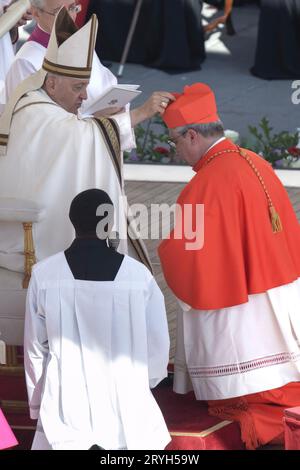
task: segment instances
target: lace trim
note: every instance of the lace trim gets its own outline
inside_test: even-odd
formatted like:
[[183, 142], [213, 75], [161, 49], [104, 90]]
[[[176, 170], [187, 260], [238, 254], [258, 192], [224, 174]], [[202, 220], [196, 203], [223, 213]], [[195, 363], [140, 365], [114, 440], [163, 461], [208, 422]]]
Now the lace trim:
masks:
[[[188, 367], [189, 372], [191, 377], [198, 378], [224, 376], [240, 374], [246, 373], [255, 370], [287, 363], [290, 362], [296, 362], [300, 360], [300, 352], [290, 353], [285, 352], [256, 359], [250, 361], [213, 367]], [[180, 369], [182, 368], [182, 364], [175, 364]]]

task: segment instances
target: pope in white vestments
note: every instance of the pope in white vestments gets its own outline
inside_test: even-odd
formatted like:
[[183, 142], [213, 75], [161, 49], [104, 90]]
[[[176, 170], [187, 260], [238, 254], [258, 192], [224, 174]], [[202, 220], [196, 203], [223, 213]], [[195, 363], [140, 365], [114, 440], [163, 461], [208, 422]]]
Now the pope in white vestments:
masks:
[[[20, 198], [35, 201], [45, 207], [46, 214], [43, 220], [34, 226], [34, 241], [37, 261], [66, 248], [73, 238], [74, 231], [66, 216], [71, 201], [76, 194], [85, 189], [96, 187], [106, 190], [114, 202], [116, 213], [115, 230], [121, 234], [120, 252], [127, 252], [127, 236], [126, 203], [123, 197], [123, 185], [121, 151], [133, 145], [134, 139], [129, 113], [114, 114], [114, 119], [94, 118], [78, 119], [77, 110], [87, 96], [86, 91], [91, 72], [97, 25], [97, 20], [95, 16], [82, 28], [78, 31], [65, 8], [57, 16], [42, 69], [23, 82], [9, 101], [0, 120], [0, 152], [3, 156], [0, 160], [0, 197]], [[12, 238], [0, 240], [1, 266], [16, 271], [23, 271], [23, 239], [21, 235], [12, 242]], [[134, 242], [137, 257], [149, 264], [139, 242]], [[61, 43], [59, 38], [65, 34], [64, 27], [68, 38]]]
[[94, 189], [82, 192], [73, 200], [70, 211], [70, 217], [75, 227], [77, 237], [69, 249], [46, 259], [34, 266], [27, 297], [24, 350], [26, 377], [31, 419], [39, 419], [32, 450], [89, 449], [95, 445], [108, 449], [164, 449], [170, 440], [169, 434], [161, 412], [150, 390], [166, 377], [169, 351], [169, 337], [163, 296], [149, 270], [139, 262], [108, 247], [104, 239], [98, 239], [95, 230], [100, 217], [96, 217], [96, 209], [102, 204], [112, 204], [107, 194], [99, 190]]
[[[19, 84], [24, 80], [36, 72], [42, 67], [49, 41], [56, 14], [62, 6], [65, 6], [74, 22], [80, 7], [74, 0], [30, 0], [32, 7], [32, 13], [37, 25], [30, 36], [17, 53], [7, 73], [5, 84], [5, 88], [6, 102], [11, 97]], [[87, 116], [91, 114], [90, 111], [101, 94], [112, 86], [117, 85], [117, 80], [113, 73], [101, 63], [96, 53], [94, 52], [90, 82], [87, 89], [87, 98], [82, 104], [80, 111], [81, 115]], [[151, 118], [157, 111], [162, 113], [167, 105], [168, 101], [173, 99], [172, 95], [166, 92], [154, 92], [146, 102], [131, 111], [130, 111], [132, 127], [146, 119]], [[129, 104], [126, 109], [129, 113]]]
[[[59, 0], [31, 0], [33, 15], [37, 23], [35, 28], [29, 38], [18, 51], [7, 72], [5, 83], [6, 89], [6, 101], [10, 98], [19, 84], [28, 77], [41, 69], [48, 45], [55, 15], [59, 10], [62, 5], [65, 5], [71, 17], [75, 20], [78, 8], [81, 7], [72, 0], [63, 1]], [[117, 80], [113, 73], [101, 63], [96, 53], [94, 53], [90, 82], [87, 90], [88, 96], [84, 102], [81, 110], [83, 114], [88, 114], [90, 105], [95, 101], [100, 94], [111, 86], [117, 84]]]

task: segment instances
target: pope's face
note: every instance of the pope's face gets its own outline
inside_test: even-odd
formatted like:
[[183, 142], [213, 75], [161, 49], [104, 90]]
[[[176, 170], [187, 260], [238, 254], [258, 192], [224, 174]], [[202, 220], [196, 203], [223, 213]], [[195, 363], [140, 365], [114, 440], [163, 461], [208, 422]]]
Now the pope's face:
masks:
[[77, 4], [77, 0], [44, 0], [44, 6], [41, 8], [32, 7], [32, 13], [34, 17], [43, 30], [44, 30], [50, 34], [55, 20], [56, 15], [62, 6], [66, 7], [72, 19], [75, 21], [78, 12], [77, 10], [79, 6]]
[[87, 87], [89, 83], [89, 80], [85, 80], [63, 77], [55, 77], [51, 76], [46, 82], [46, 90], [50, 97], [63, 108], [70, 113], [77, 114], [78, 110], [81, 106], [83, 101], [87, 99]]

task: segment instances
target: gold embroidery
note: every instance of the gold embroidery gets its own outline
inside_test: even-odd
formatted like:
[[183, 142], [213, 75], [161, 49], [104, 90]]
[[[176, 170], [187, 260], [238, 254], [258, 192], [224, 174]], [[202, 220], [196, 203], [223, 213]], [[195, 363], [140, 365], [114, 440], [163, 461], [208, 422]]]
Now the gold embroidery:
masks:
[[73, 78], [76, 78], [89, 79], [91, 75], [91, 67], [82, 68], [80, 67], [76, 68], [76, 67], [65, 66], [57, 64], [51, 62], [45, 58], [42, 67], [45, 70], [56, 74]]
[[95, 14], [93, 14], [91, 20], [91, 28], [89, 46], [87, 60], [87, 67], [92, 67], [93, 57], [95, 46], [96, 39], [97, 19]]
[[30, 222], [28, 223], [23, 223], [24, 233], [24, 247], [25, 263], [24, 268], [25, 272], [25, 276], [23, 280], [23, 287], [24, 289], [28, 288], [29, 283], [31, 275], [32, 267], [36, 262], [36, 260], [33, 241], [32, 230], [32, 223]]
[[4, 134], [0, 134], [0, 145], [5, 145], [5, 147], [8, 143], [8, 140], [9, 136]]
[[109, 154], [117, 175], [121, 189], [121, 191], [123, 186], [122, 182], [121, 161], [121, 150], [118, 135], [112, 124], [108, 118], [94, 118], [95, 121], [103, 137]]
[[198, 433], [196, 432], [170, 432], [170, 435], [176, 437], [193, 437], [204, 438], [217, 431], [227, 426], [233, 422], [225, 420], [205, 430]]
[[119, 139], [117, 133], [114, 128], [109, 118], [100, 118], [100, 120], [103, 124], [107, 132], [109, 139], [112, 144], [116, 158], [118, 162], [119, 170], [121, 173], [121, 151]]
[[[106, 118], [95, 118], [95, 122], [96, 122], [100, 130], [105, 142], [114, 167], [119, 180], [121, 192], [122, 190], [122, 182], [121, 159], [121, 151], [120, 144], [118, 136], [116, 129], [113, 124], [117, 125], [113, 120]], [[146, 254], [141, 243], [138, 239], [131, 239], [130, 235], [127, 229], [128, 237], [140, 260], [145, 266], [149, 268], [150, 272], [153, 272], [152, 268], [151, 263]], [[128, 226], [131, 222], [127, 220]], [[133, 230], [132, 226], [130, 230]]]

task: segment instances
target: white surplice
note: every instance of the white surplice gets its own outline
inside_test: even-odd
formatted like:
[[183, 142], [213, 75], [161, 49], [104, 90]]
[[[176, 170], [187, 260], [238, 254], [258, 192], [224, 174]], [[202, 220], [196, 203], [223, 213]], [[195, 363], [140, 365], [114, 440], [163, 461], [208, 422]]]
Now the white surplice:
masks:
[[[8, 31], [4, 36], [0, 38], [0, 115], [3, 110], [3, 106], [5, 102], [5, 79], [9, 69], [13, 61], [14, 57], [14, 51], [13, 46], [11, 40], [10, 34]], [[7, 5], [10, 2], [6, 0], [0, 0], [0, 18], [3, 13], [3, 7]]]
[[[34, 41], [27, 41], [20, 49], [16, 55], [6, 75], [6, 102], [21, 82], [31, 75], [41, 69], [46, 52], [46, 48], [40, 44]], [[81, 110], [82, 114], [89, 114], [89, 106], [106, 90], [117, 83], [117, 79], [110, 70], [101, 63], [96, 53], [94, 53], [91, 77], [90, 82], [87, 89], [88, 99], [84, 101]]]
[[169, 337], [163, 295], [147, 268], [132, 258], [125, 256], [114, 281], [104, 282], [74, 280], [63, 251], [41, 262], [34, 267], [27, 298], [24, 348], [26, 377], [31, 418], [40, 420], [32, 449], [87, 449], [95, 443], [106, 449], [164, 449], [170, 440], [163, 416], [149, 388], [155, 386], [166, 376], [169, 353]]
[[11, 34], [7, 33], [1, 38], [0, 39], [0, 80], [5, 80], [6, 76], [14, 58], [14, 51], [10, 35]]
[[[0, 38], [0, 79], [4, 80], [9, 69], [13, 61], [15, 55], [14, 52], [14, 48], [11, 41], [10, 33], [8, 32]], [[4, 12], [4, 8], [10, 4], [11, 0], [0, 0], [0, 18]]]
[[292, 283], [271, 289], [264, 293], [248, 296], [248, 303], [218, 310], [196, 310], [179, 301], [181, 305], [177, 319], [177, 337], [174, 370], [174, 392], [185, 393], [194, 390], [197, 400], [218, 400], [237, 397], [278, 388], [291, 382], [300, 382], [300, 278]]
[[[109, 152], [107, 144], [94, 120], [89, 118], [79, 119], [76, 115], [69, 113], [52, 101], [44, 91], [41, 89], [27, 94], [18, 102], [12, 119], [7, 154], [0, 158], [0, 197], [18, 198], [35, 201], [45, 207], [45, 218], [33, 227], [34, 242], [37, 260], [41, 260], [68, 247], [74, 238], [74, 229], [68, 217], [69, 208], [72, 200], [79, 192], [92, 188], [98, 188], [107, 192], [112, 200], [115, 208], [115, 228], [121, 235], [120, 252], [127, 253], [127, 238], [126, 202], [123, 198], [123, 192]], [[9, 236], [1, 229], [0, 234], [0, 242], [1, 266], [17, 271], [23, 272], [24, 268], [23, 249], [23, 233], [19, 226], [16, 224], [10, 228]], [[113, 116], [119, 127], [122, 150], [135, 144], [128, 112]], [[16, 254], [20, 254], [18, 263], [11, 265], [11, 257], [16, 260]]]

